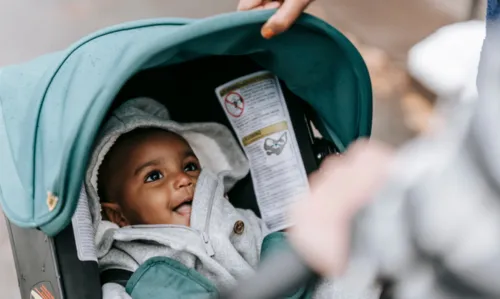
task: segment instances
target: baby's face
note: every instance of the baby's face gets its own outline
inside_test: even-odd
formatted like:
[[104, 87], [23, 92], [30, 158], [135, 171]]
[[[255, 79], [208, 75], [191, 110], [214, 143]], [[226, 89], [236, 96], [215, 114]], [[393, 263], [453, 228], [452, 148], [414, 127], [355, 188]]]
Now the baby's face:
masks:
[[103, 203], [103, 209], [110, 220], [122, 226], [140, 224], [175, 224], [189, 226], [190, 222], [191, 209], [196, 183], [200, 173], [200, 167], [199, 162], [186, 140], [176, 134], [157, 129], [141, 129], [121, 137], [108, 154], [105, 161], [101, 167], [99, 179], [108, 203]]

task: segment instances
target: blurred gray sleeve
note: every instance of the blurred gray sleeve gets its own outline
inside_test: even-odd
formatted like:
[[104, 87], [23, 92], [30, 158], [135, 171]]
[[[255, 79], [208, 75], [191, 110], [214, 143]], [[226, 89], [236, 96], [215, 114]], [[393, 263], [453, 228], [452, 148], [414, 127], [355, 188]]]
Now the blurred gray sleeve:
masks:
[[361, 258], [370, 262], [377, 276], [395, 281], [394, 298], [410, 299], [431, 298], [500, 298], [500, 285], [497, 281], [500, 274], [500, 162], [498, 154], [500, 147], [500, 140], [497, 136], [500, 123], [500, 58], [496, 49], [494, 59], [484, 62], [487, 51], [483, 48], [483, 64], [489, 68], [481, 71], [486, 81], [483, 86], [480, 100], [472, 107], [457, 107], [457, 112], [446, 123], [447, 127], [438, 133], [423, 137], [409, 144], [401, 151], [395, 164], [392, 178], [371, 204], [357, 217], [353, 234], [353, 259]]

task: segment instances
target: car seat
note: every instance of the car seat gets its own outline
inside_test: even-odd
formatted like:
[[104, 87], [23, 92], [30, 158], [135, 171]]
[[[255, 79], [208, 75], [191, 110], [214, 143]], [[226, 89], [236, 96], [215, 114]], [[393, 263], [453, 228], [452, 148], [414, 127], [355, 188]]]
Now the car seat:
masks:
[[[155, 41], [155, 51], [148, 51], [149, 59], [140, 59], [141, 55], [131, 56], [145, 65], [140, 70], [121, 67], [129, 62], [125, 57], [130, 54], [130, 48], [106, 57], [116, 69], [110, 69], [109, 82], [102, 82], [79, 72], [95, 72], [93, 76], [104, 76], [95, 70], [97, 64], [107, 62], [96, 58], [91, 50], [75, 55], [84, 44], [89, 50], [105, 34], [101, 32], [65, 52], [63, 59], [48, 71], [49, 76], [35, 77], [33, 81], [42, 86], [61, 84], [59, 89], [34, 89], [44, 95], [33, 117], [37, 116], [36, 131], [55, 121], [62, 126], [57, 117], [43, 118], [53, 110], [87, 117], [98, 103], [96, 99], [105, 94], [114, 94], [113, 99], [98, 112], [101, 124], [112, 109], [127, 99], [141, 96], [150, 97], [163, 103], [169, 110], [173, 119], [180, 122], [194, 122], [215, 121], [231, 127], [214, 93], [216, 87], [231, 80], [263, 69], [283, 71], [284, 62], [252, 47], [246, 38], [228, 35], [235, 39], [232, 46], [220, 41], [229, 38], [227, 34], [214, 35], [226, 27], [241, 31], [244, 26], [253, 26], [250, 31], [254, 39], [259, 35], [258, 30], [272, 12], [250, 12], [242, 14], [231, 14], [207, 19], [205, 23], [197, 21], [187, 26], [188, 21], [169, 21], [173, 27], [191, 26], [191, 30], [199, 36], [205, 35], [217, 54], [193, 55], [193, 49], [205, 50], [194, 46], [188, 41], [181, 44], [191, 50], [175, 52], [176, 56], [168, 63], [160, 63], [158, 58], [173, 50]], [[49, 220], [43, 217], [26, 221], [19, 217], [18, 208], [8, 197], [11, 191], [1, 167], [22, 167], [15, 158], [12, 163], [0, 165], [0, 197], [8, 219], [8, 225], [23, 299], [43, 297], [42, 293], [49, 298], [101, 298], [101, 285], [97, 263], [92, 257], [93, 242], [89, 216], [73, 196], [63, 208], [68, 210]], [[322, 158], [331, 153], [343, 151], [348, 144], [357, 138], [369, 136], [371, 128], [371, 89], [367, 70], [358, 52], [342, 35], [326, 24], [310, 16], [304, 16], [297, 22], [305, 27], [291, 28], [289, 35], [295, 32], [303, 38], [324, 34], [336, 42], [324, 45], [336, 55], [324, 59], [334, 61], [323, 74], [331, 77], [331, 85], [322, 85], [324, 95], [335, 94], [345, 97], [336, 99], [326, 108], [336, 107], [338, 111], [331, 110], [331, 115], [319, 110], [323, 106], [299, 96], [292, 79], [283, 81], [282, 87], [306, 171], [309, 173], [317, 168]], [[228, 196], [235, 206], [253, 210], [259, 215], [251, 178], [250, 174], [235, 186]], [[4, 140], [14, 142], [17, 135], [9, 135], [9, 120], [6, 116], [17, 103], [5, 101], [13, 95], [2, 95], [2, 88], [6, 88], [0, 84], [0, 124], [0, 154], [10, 157], [10, 151], [1, 145]], [[76, 83], [85, 85], [82, 76], [97, 86], [96, 90], [79, 89], [80, 93], [89, 92], [84, 98], [88, 103], [84, 112], [78, 111], [76, 98], [80, 95], [69, 90]], [[322, 69], [312, 61], [303, 65], [308, 59], [295, 60], [297, 73], [292, 77], [311, 81], [312, 74], [300, 70]], [[269, 47], [280, 48], [284, 57], [294, 57], [292, 38], [276, 38]], [[74, 142], [97, 133], [99, 123], [89, 131], [80, 126]], [[126, 28], [142, 28], [168, 23], [164, 21], [148, 21], [130, 25]], [[49, 193], [45, 200], [34, 200], [34, 206], [50, 205], [50, 201], [59, 199]], [[128, 37], [127, 46], [143, 50], [139, 40]], [[124, 83], [119, 84], [112, 77], [112, 71], [124, 73]], [[34, 149], [43, 141], [50, 144], [51, 136], [44, 135], [39, 139], [35, 138]], [[86, 160], [82, 152], [71, 150], [69, 154], [78, 156], [72, 161]], [[316, 126], [325, 138], [314, 137], [312, 123]], [[55, 58], [50, 55], [28, 65], [32, 66]], [[85, 63], [85, 67], [63, 68], [70, 63]], [[104, 31], [122, 33], [124, 26]], [[319, 94], [303, 91], [303, 95], [313, 98]], [[69, 177], [64, 180], [66, 185], [76, 183]], [[24, 125], [30, 127], [30, 113], [26, 113], [28, 121]], [[57, 127], [61, 134], [67, 134], [64, 127]], [[20, 88], [13, 91], [16, 95], [26, 90]], [[28, 72], [20, 72], [26, 77], [33, 74]], [[172, 39], [181, 37], [172, 32]], [[111, 89], [115, 85], [119, 85], [116, 92]], [[62, 101], [51, 102], [58, 96]], [[45, 169], [36, 162], [37, 169]], [[56, 94], [51, 98], [47, 96], [52, 92]], [[45, 127], [49, 132], [54, 126]], [[19, 79], [13, 75], [8, 79]], [[68, 215], [74, 219], [69, 223]], [[138, 62], [129, 65], [137, 67]], [[319, 57], [311, 55], [311, 59]]]

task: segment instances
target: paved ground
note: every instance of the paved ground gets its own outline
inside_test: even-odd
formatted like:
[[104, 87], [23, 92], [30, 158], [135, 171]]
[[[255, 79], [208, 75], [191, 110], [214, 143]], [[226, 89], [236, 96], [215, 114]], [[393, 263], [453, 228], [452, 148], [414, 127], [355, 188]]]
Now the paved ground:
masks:
[[[401, 100], [406, 91], [408, 82], [403, 68], [406, 51], [416, 42], [440, 26], [464, 18], [467, 14], [467, 0], [336, 0], [318, 0], [311, 11], [354, 36], [359, 42], [373, 77], [375, 92], [374, 136], [396, 145], [400, 144], [414, 134], [406, 125]], [[236, 6], [238, 0], [219, 0], [215, 1], [179, 0], [175, 1], [155, 0], [98, 0], [76, 1], [50, 0], [39, 1], [27, 0], [0, 0], [0, 66], [24, 61], [48, 52], [64, 48], [70, 43], [92, 31], [107, 25], [145, 17], [175, 16], [190, 17], [200, 17], [233, 10]], [[0, 213], [0, 287], [2, 298], [19, 299], [13, 263], [3, 220]], [[414, 111], [418, 105], [408, 108]]]

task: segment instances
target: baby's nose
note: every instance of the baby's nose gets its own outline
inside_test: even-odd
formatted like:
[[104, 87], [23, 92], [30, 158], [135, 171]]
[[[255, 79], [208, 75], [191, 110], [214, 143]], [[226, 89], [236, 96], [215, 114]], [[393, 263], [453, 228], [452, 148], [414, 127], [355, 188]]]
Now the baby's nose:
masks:
[[188, 187], [193, 185], [193, 179], [187, 174], [183, 172], [181, 172], [176, 176], [174, 184], [175, 188], [178, 189]]

